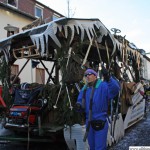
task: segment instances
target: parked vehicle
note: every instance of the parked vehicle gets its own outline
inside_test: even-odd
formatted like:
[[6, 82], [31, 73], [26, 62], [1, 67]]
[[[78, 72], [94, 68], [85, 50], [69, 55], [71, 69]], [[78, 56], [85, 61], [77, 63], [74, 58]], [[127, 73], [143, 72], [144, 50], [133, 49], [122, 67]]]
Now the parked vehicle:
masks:
[[43, 86], [41, 85], [36, 85], [36, 87], [32, 87], [30, 84], [26, 83], [22, 83], [20, 87], [14, 87], [12, 95], [13, 104], [10, 108], [8, 114], [8, 120], [5, 126], [5, 128], [13, 128], [17, 130], [22, 129], [23, 129], [25, 132], [29, 125], [31, 128], [31, 129], [36, 127], [37, 129], [38, 125], [38, 117], [42, 114], [42, 110], [46, 107], [47, 103], [47, 101], [46, 99], [42, 99], [42, 97], [39, 97], [40, 92], [42, 92]]

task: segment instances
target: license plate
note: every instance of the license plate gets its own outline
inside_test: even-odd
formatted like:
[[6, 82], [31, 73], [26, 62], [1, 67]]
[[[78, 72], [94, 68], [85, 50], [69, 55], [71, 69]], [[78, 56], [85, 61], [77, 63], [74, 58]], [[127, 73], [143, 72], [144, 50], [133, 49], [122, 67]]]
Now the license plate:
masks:
[[21, 116], [21, 113], [19, 112], [11, 112], [10, 115], [13, 116]]

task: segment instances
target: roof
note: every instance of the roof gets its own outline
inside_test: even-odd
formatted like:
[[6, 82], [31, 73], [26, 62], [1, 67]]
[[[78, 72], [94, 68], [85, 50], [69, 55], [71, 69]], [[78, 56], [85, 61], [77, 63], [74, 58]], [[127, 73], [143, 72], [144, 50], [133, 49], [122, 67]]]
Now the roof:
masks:
[[[103, 49], [106, 51], [108, 45], [111, 55], [113, 55], [117, 48], [122, 56], [124, 45], [123, 41], [126, 41], [122, 38], [124, 37], [115, 38], [100, 20], [96, 18], [87, 19], [81, 18], [67, 18], [63, 17], [56, 20], [31, 29], [11, 36], [7, 38], [0, 41], [0, 52], [1, 52], [7, 49], [7, 54], [4, 56], [7, 56], [7, 61], [9, 56], [10, 51], [13, 48], [17, 49], [17, 48], [25, 46], [23, 42], [21, 41], [28, 39], [29, 42], [30, 40], [30, 44], [36, 45], [39, 52], [41, 56], [42, 57], [47, 55], [47, 53], [50, 53], [50, 49], [47, 48], [48, 46], [52, 48], [53, 46], [53, 51], [58, 48], [61, 49], [63, 44], [62, 42], [62, 38], [65, 39], [69, 39], [69, 43], [67, 44], [71, 45], [74, 42], [76, 42], [76, 39], [80, 38], [81, 42], [88, 40], [89, 42], [87, 46], [91, 43], [92, 43], [95, 38], [100, 45], [102, 50]], [[133, 56], [138, 62], [139, 58], [143, 59], [143, 55], [142, 56], [138, 50], [138, 49], [131, 48], [128, 41], [126, 39], [127, 43], [127, 52], [128, 54]], [[105, 39], [107, 39], [107, 43], [105, 43]], [[147, 59], [147, 57], [144, 57], [145, 58]]]

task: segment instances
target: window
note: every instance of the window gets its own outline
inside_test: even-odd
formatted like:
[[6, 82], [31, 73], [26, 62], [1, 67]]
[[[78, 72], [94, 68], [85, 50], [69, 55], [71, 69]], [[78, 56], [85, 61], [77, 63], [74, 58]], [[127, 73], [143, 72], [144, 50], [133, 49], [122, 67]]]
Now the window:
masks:
[[[11, 66], [11, 71], [10, 82], [14, 84], [20, 84], [20, 78], [19, 77], [15, 77], [18, 75], [19, 71], [19, 65], [15, 65], [15, 64]], [[15, 80], [14, 81], [14, 79], [15, 79]]]
[[43, 19], [43, 9], [41, 7], [37, 6], [35, 6], [35, 17], [39, 18], [42, 17]]
[[19, 71], [19, 65], [12, 65], [11, 68], [11, 74], [13, 75], [17, 75]]
[[18, 0], [7, 0], [7, 4], [14, 7], [17, 7], [18, 3]]
[[61, 17], [56, 14], [53, 15], [53, 20], [56, 20]]
[[59, 18], [57, 16], [53, 15], [53, 20], [57, 20]]
[[36, 68], [36, 82], [40, 84], [44, 84], [45, 82], [45, 70], [42, 68]]

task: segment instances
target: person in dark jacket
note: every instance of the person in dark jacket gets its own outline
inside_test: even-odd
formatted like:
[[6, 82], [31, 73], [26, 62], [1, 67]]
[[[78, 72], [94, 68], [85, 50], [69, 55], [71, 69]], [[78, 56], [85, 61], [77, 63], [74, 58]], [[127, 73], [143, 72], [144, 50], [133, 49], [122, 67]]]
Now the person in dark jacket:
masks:
[[85, 111], [86, 117], [86, 128], [85, 139], [87, 135], [87, 137], [90, 148], [90, 150], [106, 150], [107, 146], [107, 140], [108, 124], [107, 119], [108, 115], [107, 114], [108, 110], [108, 106], [109, 100], [110, 100], [115, 97], [119, 93], [120, 87], [117, 81], [113, 78], [106, 74], [107, 70], [103, 70], [104, 80], [98, 79], [98, 75], [96, 71], [92, 69], [87, 69], [84, 74], [84, 76], [86, 79], [87, 84], [82, 88], [78, 96], [77, 102], [76, 105], [76, 109], [79, 111]]

